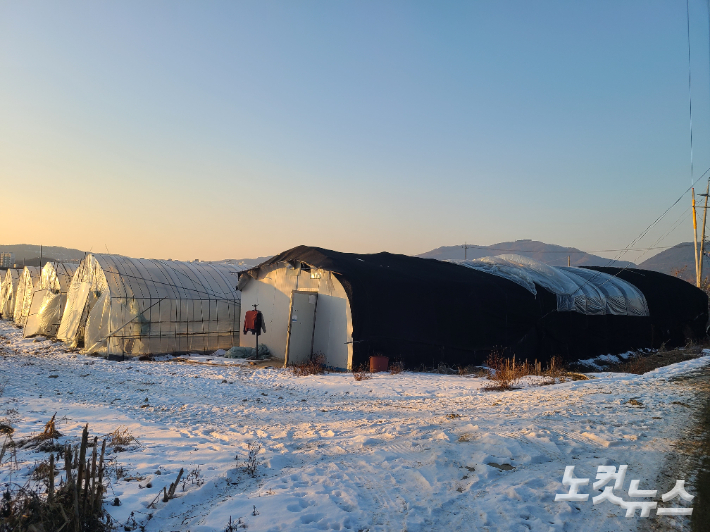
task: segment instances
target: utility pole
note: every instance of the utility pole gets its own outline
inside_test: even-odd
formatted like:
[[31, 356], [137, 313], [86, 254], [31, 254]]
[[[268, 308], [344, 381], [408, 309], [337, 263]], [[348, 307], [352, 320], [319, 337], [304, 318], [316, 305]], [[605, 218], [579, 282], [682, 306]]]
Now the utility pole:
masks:
[[699, 260], [698, 253], [697, 230], [696, 205], [695, 200], [694, 188], [691, 188], [692, 204], [692, 212], [694, 232], [694, 251], [695, 259], [696, 281], [696, 286], [700, 286], [699, 277]]
[[465, 243], [463, 246], [459, 246], [464, 249], [465, 255], [465, 260], [467, 260], [467, 249], [474, 247], [472, 246], [468, 246], [466, 242]]
[[708, 178], [708, 183], [706, 187], [706, 193], [700, 195], [705, 197], [703, 218], [702, 233], [701, 244], [699, 258], [699, 266], [698, 287], [702, 282], [703, 270], [704, 248], [706, 228], [707, 211], [708, 197], [710, 194], [710, 178]]

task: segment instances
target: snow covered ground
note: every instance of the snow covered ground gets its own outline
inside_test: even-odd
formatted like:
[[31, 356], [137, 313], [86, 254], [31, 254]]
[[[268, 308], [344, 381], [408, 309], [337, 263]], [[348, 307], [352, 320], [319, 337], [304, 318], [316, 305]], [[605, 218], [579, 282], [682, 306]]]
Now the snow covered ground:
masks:
[[[675, 480], [658, 477], [667, 455], [689, 421], [694, 395], [684, 382], [668, 380], [710, 363], [709, 355], [642, 375], [594, 373], [592, 380], [500, 392], [483, 391], [484, 379], [419, 373], [379, 374], [358, 383], [349, 373], [296, 378], [283, 369], [255, 369], [226, 360], [194, 357], [198, 362], [113, 362], [66, 352], [59, 342], [23, 340], [18, 329], [0, 321], [0, 417], [13, 421], [15, 440], [39, 432], [56, 411], [64, 441], [78, 442], [84, 424], [88, 422], [91, 435], [103, 435], [123, 426], [138, 438], [140, 445], [109, 455], [127, 473], [120, 481], [113, 476], [106, 506], [118, 524], [135, 521], [147, 531], [224, 531], [230, 518], [254, 531], [337, 530], [402, 531], [461, 530], [610, 531], [644, 529], [644, 519], [624, 517], [625, 510], [608, 502], [555, 502], [555, 494], [568, 492], [561, 482], [565, 466], [574, 465], [576, 476], [592, 479], [580, 493], [600, 494], [591, 488], [599, 465], [629, 465], [625, 485], [615, 493], [626, 498], [630, 480], [640, 479], [640, 489], [659, 489], [658, 497], [672, 488]], [[43, 453], [19, 450], [17, 468], [5, 461], [0, 468], [0, 488], [10, 481], [22, 484]], [[182, 468], [192, 474], [173, 500], [147, 507]], [[242, 467], [250, 442], [262, 445], [256, 479], [249, 476]], [[109, 505], [118, 496], [121, 506]]]

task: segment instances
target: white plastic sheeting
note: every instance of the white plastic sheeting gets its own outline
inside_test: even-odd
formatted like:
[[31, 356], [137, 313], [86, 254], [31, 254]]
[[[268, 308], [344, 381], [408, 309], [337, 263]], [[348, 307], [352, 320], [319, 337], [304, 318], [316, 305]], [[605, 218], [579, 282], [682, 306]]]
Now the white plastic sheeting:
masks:
[[631, 284], [616, 277], [597, 271], [573, 267], [553, 267], [519, 255], [501, 255], [471, 260], [455, 260], [449, 261], [463, 266], [511, 280], [536, 295], [538, 285], [557, 295], [557, 311], [573, 311], [588, 315], [603, 315], [608, 314], [634, 316], [648, 316], [649, 312], [645, 298], [641, 291]]
[[240, 306], [240, 294], [236, 289], [238, 274], [243, 268], [231, 265], [131, 258], [115, 255], [87, 254], [74, 275], [69, 291], [57, 337], [73, 346], [84, 343], [84, 352], [137, 355], [182, 352], [212, 352], [219, 348], [226, 349], [239, 344]]
[[0, 286], [0, 313], [2, 313], [2, 317], [7, 320], [12, 320], [14, 317], [14, 312], [17, 289], [22, 271], [21, 269], [8, 269], [5, 273], [2, 279], [2, 283]]
[[31, 337], [37, 335], [41, 335], [49, 337], [55, 337], [58, 331], [72, 278], [78, 267], [78, 264], [57, 263], [49, 262], [42, 269], [40, 277], [34, 293], [23, 333], [25, 337]]
[[16, 324], [23, 327], [29, 314], [33, 293], [40, 276], [40, 268], [33, 266], [25, 266], [23, 269], [19, 279], [14, 310], [14, 320]]

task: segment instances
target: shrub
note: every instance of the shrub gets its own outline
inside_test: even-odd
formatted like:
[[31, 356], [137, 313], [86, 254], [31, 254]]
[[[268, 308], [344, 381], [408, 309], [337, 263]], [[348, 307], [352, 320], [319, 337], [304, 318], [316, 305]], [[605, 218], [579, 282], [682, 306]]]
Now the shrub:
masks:
[[523, 375], [523, 370], [522, 365], [518, 365], [514, 356], [513, 359], [503, 358], [499, 352], [493, 352], [488, 356], [487, 365], [489, 369], [487, 378], [493, 382], [483, 387], [488, 390], [508, 390], [513, 389], [515, 385]]
[[532, 364], [527, 361], [517, 363], [515, 355], [512, 359], [502, 357], [500, 353], [494, 352], [489, 355], [487, 362], [488, 372], [487, 378], [493, 382], [483, 388], [489, 390], [508, 390], [513, 389], [520, 379], [526, 376], [536, 376], [546, 378], [541, 384], [554, 384], [558, 382], [564, 382], [568, 379], [577, 380], [587, 379], [584, 375], [568, 372], [565, 368], [562, 360], [558, 357], [553, 357], [548, 366], [543, 368], [542, 363], [535, 360]]
[[253, 442], [249, 442], [248, 445], [247, 457], [243, 464], [243, 468], [248, 475], [252, 477], [256, 477], [258, 467], [261, 463], [258, 457], [258, 455], [262, 448], [261, 444], [255, 441]]
[[404, 370], [404, 365], [401, 361], [397, 361], [390, 364], [389, 369], [390, 373], [393, 374], [399, 374], [403, 372]]
[[294, 375], [295, 376], [303, 376], [323, 374], [325, 373], [325, 369], [326, 357], [321, 353], [313, 353], [306, 362], [291, 365], [290, 368]]
[[357, 368], [353, 370], [353, 376], [356, 381], [360, 381], [367, 380], [372, 378], [372, 374], [369, 372], [369, 368], [365, 365], [362, 365]]

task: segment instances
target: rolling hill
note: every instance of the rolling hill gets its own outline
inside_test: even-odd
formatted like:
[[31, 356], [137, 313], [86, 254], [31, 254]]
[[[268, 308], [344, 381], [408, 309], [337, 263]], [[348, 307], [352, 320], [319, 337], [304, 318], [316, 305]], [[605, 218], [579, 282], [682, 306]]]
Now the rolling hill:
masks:
[[[569, 255], [571, 266], [606, 266], [635, 267], [634, 263], [626, 261], [621, 261], [611, 264], [609, 259], [588, 253], [572, 247], [565, 247], [532, 240], [519, 240], [512, 242], [503, 242], [487, 246], [479, 246], [469, 245], [466, 256], [471, 259], [504, 254], [516, 254], [528, 257], [543, 263], [555, 266], [567, 266]], [[457, 259], [464, 259], [464, 248], [460, 246], [444, 246], [416, 256], [424, 258], [432, 258], [440, 260]]]
[[[654, 256], [639, 264], [639, 268], [651, 270], [673, 275], [678, 275], [684, 279], [694, 282], [695, 277], [694, 244], [691, 242], [684, 242], [661, 252]], [[710, 251], [708, 248], [703, 265], [703, 277], [710, 276], [710, 259], [707, 255]]]
[[[25, 265], [38, 265], [40, 256], [40, 245], [19, 244], [14, 245], [0, 245], [0, 252], [10, 252], [14, 254], [16, 264], [23, 265], [23, 260]], [[43, 264], [50, 260], [61, 262], [79, 262], [84, 256], [86, 252], [76, 249], [54, 246], [44, 246], [42, 250], [42, 262]]]
[[[0, 245], [0, 252], [9, 252], [14, 253], [15, 261], [20, 267], [24, 265], [31, 265], [35, 266], [39, 265], [40, 259], [40, 245], [18, 244], [15, 245]], [[42, 265], [50, 261], [61, 262], [73, 262], [78, 263], [84, 258], [85, 252], [77, 249], [54, 246], [43, 246], [42, 253]], [[268, 256], [248, 259], [226, 259], [218, 261], [205, 261], [208, 262], [234, 264], [239, 266], [250, 267], [257, 265], [272, 257]]]

